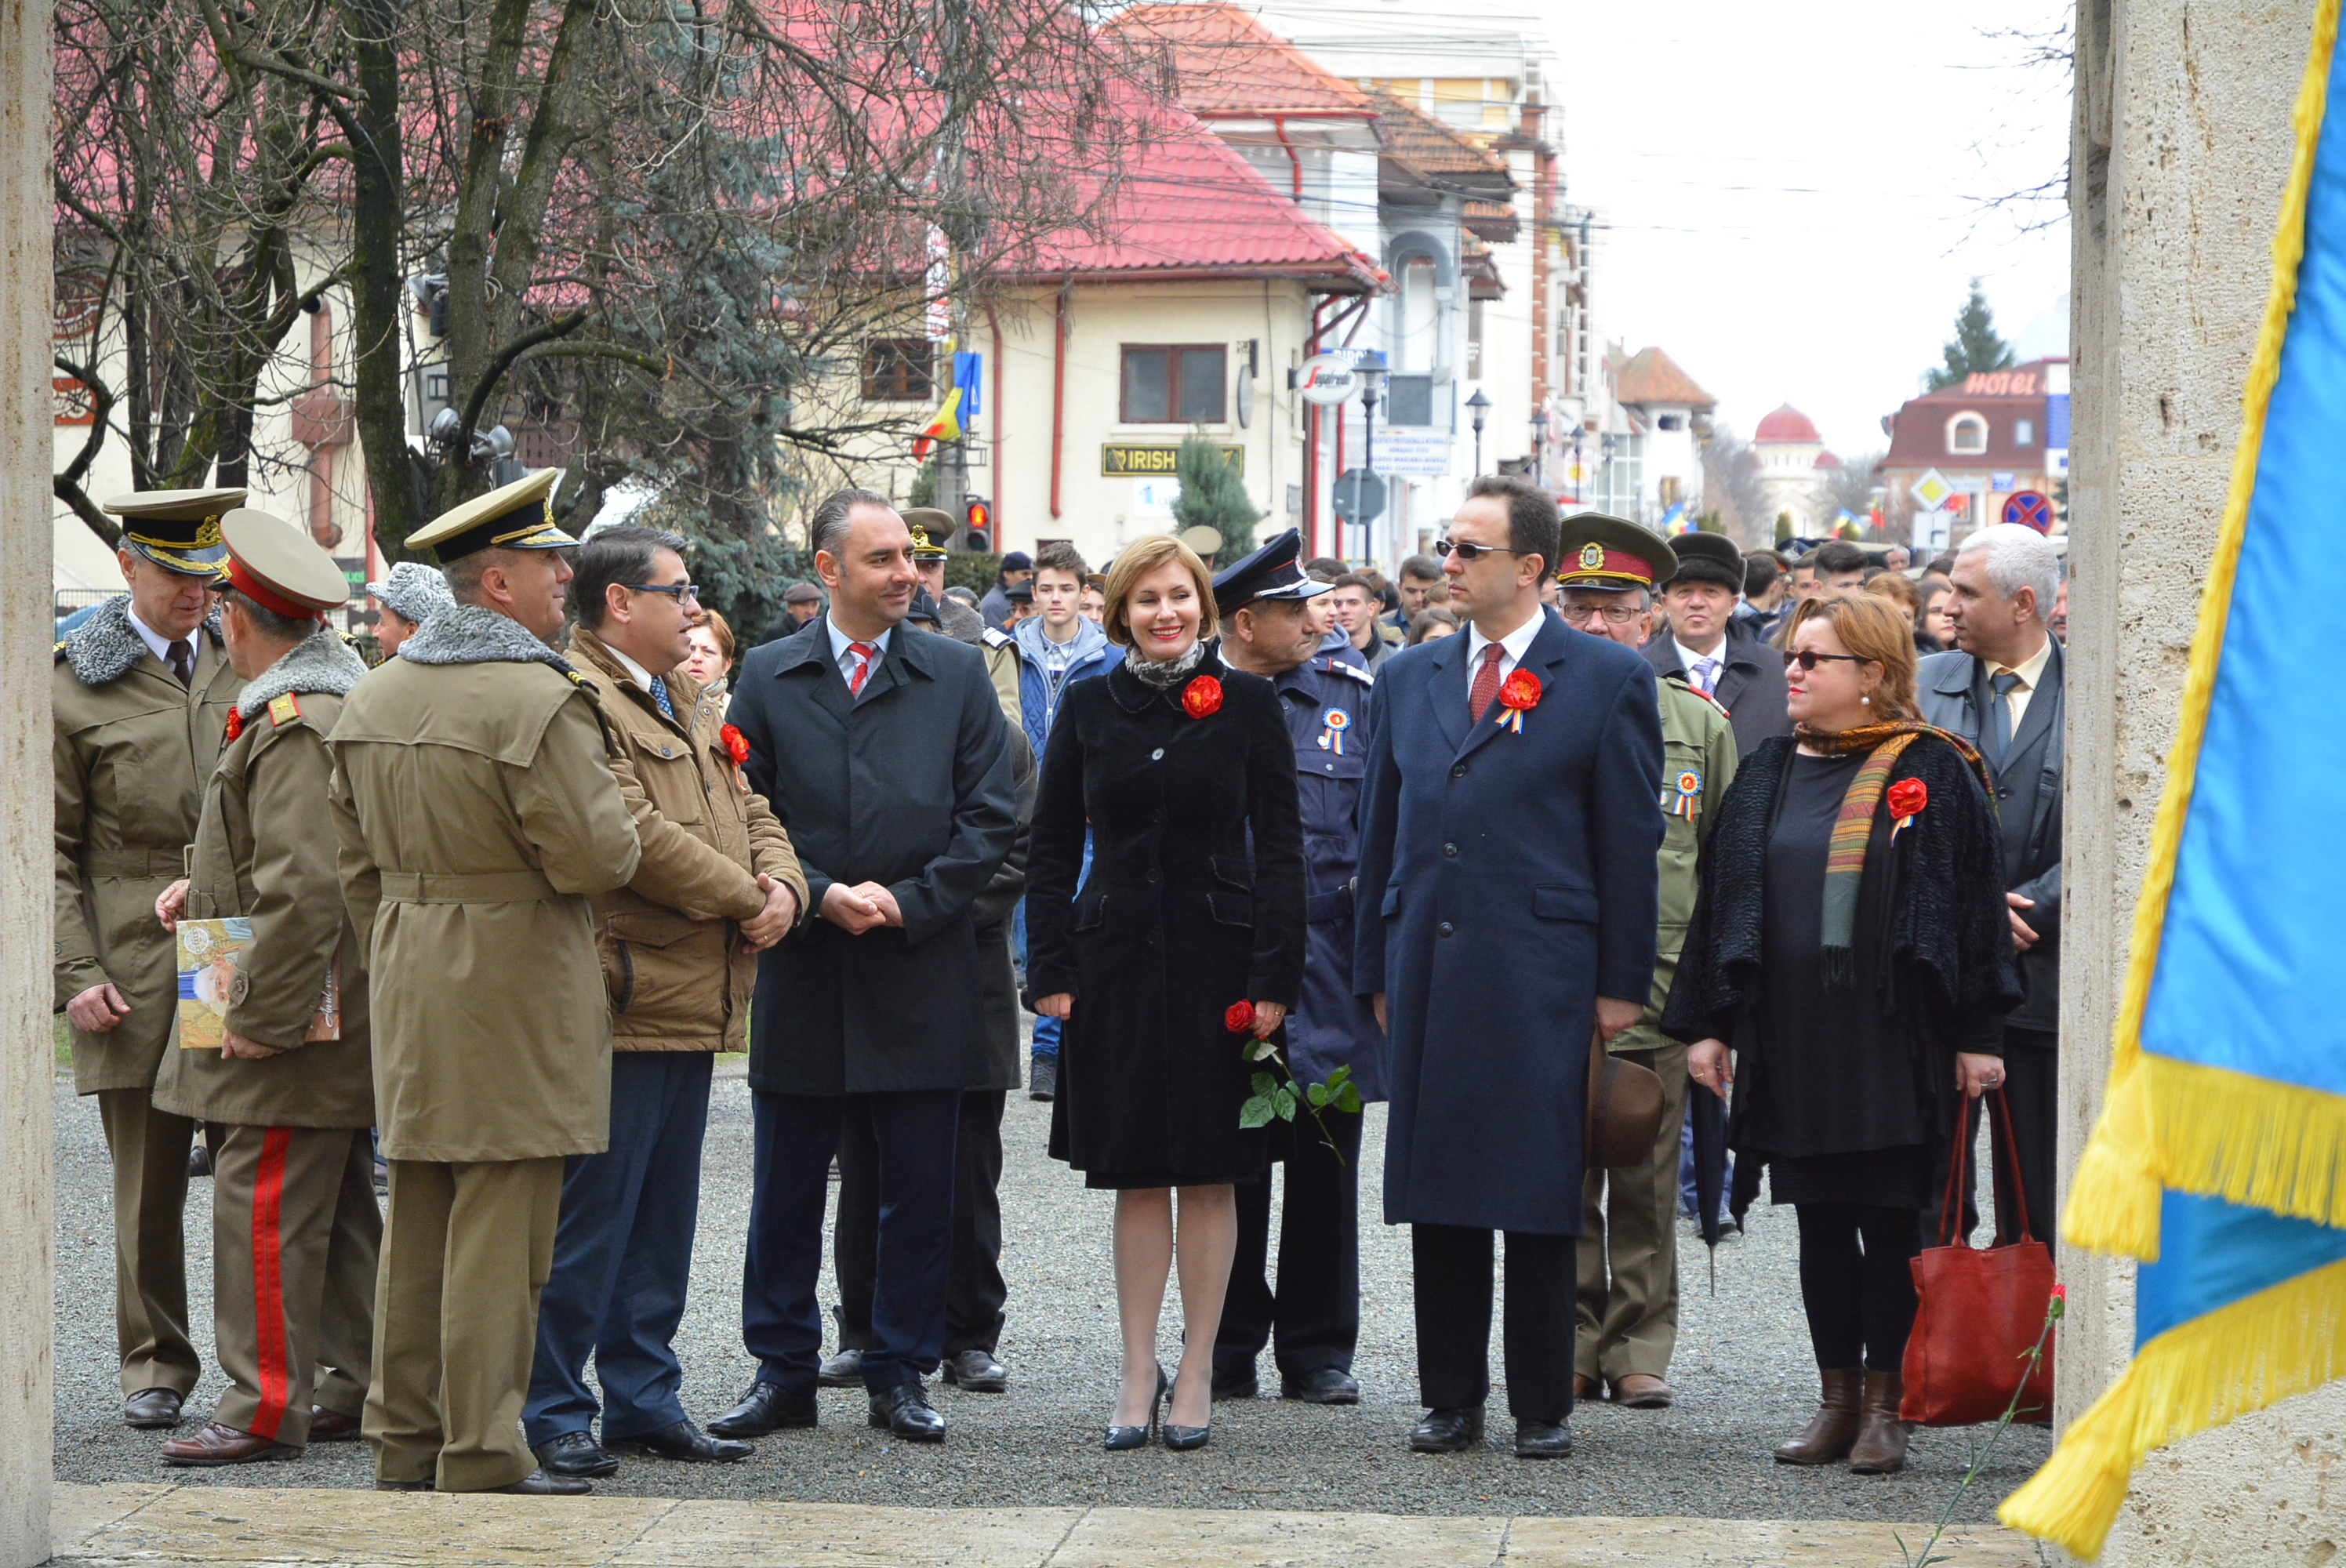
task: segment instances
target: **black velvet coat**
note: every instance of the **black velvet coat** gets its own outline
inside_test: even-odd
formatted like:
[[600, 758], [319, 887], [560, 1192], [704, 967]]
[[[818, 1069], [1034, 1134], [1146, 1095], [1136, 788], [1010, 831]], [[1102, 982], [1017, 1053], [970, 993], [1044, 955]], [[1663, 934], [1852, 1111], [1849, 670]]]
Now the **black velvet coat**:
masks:
[[[1977, 777], [1953, 744], [1926, 735], [1907, 748], [1892, 769], [1891, 782], [1919, 778], [1928, 789], [1928, 803], [1893, 840], [1887, 806], [1878, 807], [1869, 840], [1855, 938], [1863, 952], [1859, 971], [1880, 976], [1880, 990], [1850, 1002], [1882, 1011], [1885, 1037], [1905, 1049], [1908, 1104], [1883, 1105], [1850, 1094], [1847, 1104], [1809, 1108], [1812, 1119], [1849, 1124], [1844, 1147], [1862, 1150], [1902, 1142], [1904, 1129], [1919, 1129], [1935, 1148], [1953, 1128], [1955, 1053], [2002, 1054], [2002, 1021], [2022, 996], [2003, 893], [2002, 849], [1994, 811]], [[1709, 1037], [1728, 1042], [1737, 1052], [1729, 1142], [1740, 1152], [1765, 1154], [1787, 1147], [1778, 1129], [1761, 1124], [1770, 1054], [1800, 1049], [1800, 1041], [1767, 1040], [1754, 1024], [1762, 988], [1764, 867], [1779, 796], [1797, 742], [1782, 736], [1763, 742], [1740, 766], [1703, 857], [1701, 889], [1660, 1028], [1688, 1045]], [[1739, 1161], [1736, 1208], [1739, 1213], [1756, 1189], [1758, 1171]]]
[[[1069, 687], [1046, 747], [1028, 860], [1028, 988], [1035, 997], [1067, 992], [1076, 999], [1064, 1030], [1050, 1149], [1099, 1186], [1135, 1187], [1252, 1180], [1267, 1168], [1268, 1135], [1238, 1125], [1253, 1070], [1223, 1015], [1239, 1000], [1296, 1004], [1300, 988], [1306, 929], [1303, 855], [1292, 743], [1272, 684], [1226, 667], [1209, 651], [1189, 677], [1161, 692], [1123, 667]], [[1194, 719], [1182, 708], [1183, 690], [1208, 676], [1222, 684], [1219, 710]], [[1077, 891], [1086, 825], [1093, 835], [1094, 868]]]

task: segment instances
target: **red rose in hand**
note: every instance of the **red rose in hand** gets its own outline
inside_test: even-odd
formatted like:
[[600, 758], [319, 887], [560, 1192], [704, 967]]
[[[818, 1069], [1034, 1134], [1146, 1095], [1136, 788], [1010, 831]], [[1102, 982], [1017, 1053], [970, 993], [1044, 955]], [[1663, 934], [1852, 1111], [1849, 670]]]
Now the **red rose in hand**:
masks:
[[720, 729], [719, 738], [732, 761], [738, 766], [745, 764], [750, 755], [750, 746], [745, 738], [736, 726], [726, 724]]
[[1886, 791], [1885, 799], [1891, 814], [1897, 819], [1910, 818], [1923, 811], [1928, 804], [1928, 790], [1924, 780], [1910, 778], [1892, 783]]
[[1224, 1017], [1226, 1030], [1235, 1033], [1245, 1033], [1254, 1026], [1256, 1014], [1251, 1002], [1242, 1000], [1233, 1003], [1227, 1009]]
[[240, 709], [232, 708], [226, 722], [225, 738], [227, 741], [233, 742], [240, 736], [244, 724]]
[[1536, 706], [1542, 695], [1542, 687], [1538, 677], [1530, 671], [1519, 668], [1509, 675], [1501, 685], [1498, 700], [1505, 708], [1516, 710], [1527, 710]]
[[1192, 679], [1184, 689], [1181, 700], [1184, 710], [1193, 718], [1202, 718], [1219, 710], [1223, 702], [1223, 688], [1219, 679], [1211, 676], [1200, 676]]

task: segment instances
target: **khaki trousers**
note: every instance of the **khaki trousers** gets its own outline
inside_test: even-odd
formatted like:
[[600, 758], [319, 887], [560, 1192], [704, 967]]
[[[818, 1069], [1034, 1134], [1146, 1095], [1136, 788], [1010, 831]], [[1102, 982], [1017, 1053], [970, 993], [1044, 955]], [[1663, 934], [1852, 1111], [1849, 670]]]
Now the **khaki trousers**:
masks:
[[1664, 1096], [1660, 1128], [1651, 1156], [1639, 1166], [1589, 1171], [1584, 1182], [1584, 1227], [1579, 1240], [1575, 1372], [1610, 1384], [1631, 1374], [1665, 1378], [1675, 1345], [1678, 1322], [1677, 1210], [1681, 1129], [1689, 1085], [1686, 1046], [1673, 1045], [1662, 1049], [1616, 1053], [1622, 1059], [1647, 1066], [1660, 1077]]
[[372, 1185], [372, 1144], [367, 1130], [214, 1126], [215, 1337], [219, 1363], [231, 1383], [212, 1417], [223, 1425], [299, 1448], [307, 1442], [313, 1403], [341, 1415], [359, 1416], [368, 1390], [375, 1280], [382, 1227]]
[[117, 1319], [121, 1385], [125, 1396], [165, 1387], [185, 1398], [198, 1380], [201, 1365], [189, 1336], [182, 1216], [187, 1196], [189, 1156], [195, 1133], [195, 1122], [155, 1108], [146, 1088], [101, 1090], [95, 1095], [112, 1163], [117, 1274]]
[[533, 1366], [539, 1296], [551, 1272], [565, 1165], [559, 1156], [521, 1161], [451, 1164], [390, 1160], [389, 1203], [378, 1274], [372, 1380], [366, 1398], [362, 1431], [374, 1452], [379, 1481], [433, 1482], [440, 1492], [486, 1492], [521, 1480], [537, 1467], [518, 1427]]

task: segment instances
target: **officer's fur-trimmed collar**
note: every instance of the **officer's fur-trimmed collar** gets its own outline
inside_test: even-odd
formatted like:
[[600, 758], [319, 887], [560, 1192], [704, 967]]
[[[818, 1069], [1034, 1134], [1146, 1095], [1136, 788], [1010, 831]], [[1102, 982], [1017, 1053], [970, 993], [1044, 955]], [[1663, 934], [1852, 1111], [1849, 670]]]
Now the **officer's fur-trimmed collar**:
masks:
[[575, 675], [574, 667], [555, 650], [509, 616], [477, 606], [455, 603], [437, 608], [400, 647], [397, 657], [423, 665], [455, 665], [502, 662], [546, 664], [565, 675]]
[[[95, 614], [62, 639], [57, 651], [85, 687], [97, 687], [108, 685], [128, 673], [149, 650], [128, 618], [129, 596], [126, 594], [104, 602]], [[201, 626], [216, 643], [220, 636], [218, 607], [213, 608]]]
[[367, 671], [367, 666], [332, 627], [322, 625], [242, 689], [238, 697], [238, 711], [244, 719], [251, 719], [277, 697], [289, 693], [345, 695]]

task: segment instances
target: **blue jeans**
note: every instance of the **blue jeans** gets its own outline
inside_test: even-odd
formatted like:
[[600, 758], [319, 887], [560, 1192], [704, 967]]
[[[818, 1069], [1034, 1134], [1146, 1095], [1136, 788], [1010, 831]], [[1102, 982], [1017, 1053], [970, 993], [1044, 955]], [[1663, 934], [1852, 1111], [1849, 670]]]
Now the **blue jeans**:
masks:
[[584, 1374], [590, 1354], [595, 1362], [604, 1442], [637, 1438], [687, 1418], [679, 1398], [682, 1369], [671, 1347], [685, 1307], [697, 1217], [700, 1166], [714, 1056], [697, 1052], [616, 1052], [612, 1057], [611, 1135], [607, 1152], [567, 1159], [552, 1270], [540, 1298], [535, 1361], [523, 1418], [527, 1441], [534, 1449], [566, 1432], [588, 1431], [599, 1410]]
[[[1063, 1020], [1037, 1014], [1034, 1027], [1032, 1055], [1055, 1057], [1059, 1054]], [[1025, 962], [1026, 951], [1025, 901], [1023, 898], [1018, 904], [1014, 929], [1014, 938], [1021, 962]], [[1093, 849], [1091, 839], [1087, 831], [1078, 881], [1078, 889], [1087, 878], [1092, 865]]]

